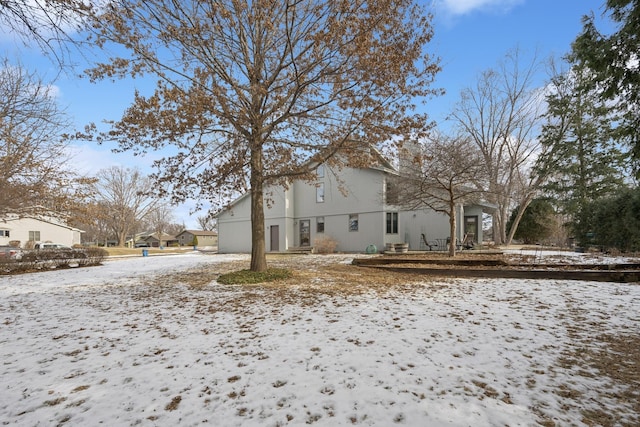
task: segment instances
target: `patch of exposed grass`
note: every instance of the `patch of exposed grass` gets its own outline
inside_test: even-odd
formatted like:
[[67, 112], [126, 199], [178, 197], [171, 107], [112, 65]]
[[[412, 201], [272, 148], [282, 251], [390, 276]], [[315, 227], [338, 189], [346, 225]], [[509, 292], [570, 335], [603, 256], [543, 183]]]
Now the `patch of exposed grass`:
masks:
[[291, 271], [287, 269], [277, 268], [270, 268], [263, 272], [256, 272], [249, 270], [244, 270], [236, 271], [224, 274], [218, 278], [218, 282], [226, 285], [239, 284], [253, 284], [277, 281], [288, 279], [291, 275]]
[[128, 255], [133, 256], [135, 255], [140, 256], [142, 255], [142, 249], [147, 250], [149, 255], [159, 254], [176, 253], [183, 253], [193, 251], [193, 247], [165, 247], [164, 249], [156, 248], [136, 248], [114, 247], [103, 248], [108, 252], [108, 256], [124, 256]]

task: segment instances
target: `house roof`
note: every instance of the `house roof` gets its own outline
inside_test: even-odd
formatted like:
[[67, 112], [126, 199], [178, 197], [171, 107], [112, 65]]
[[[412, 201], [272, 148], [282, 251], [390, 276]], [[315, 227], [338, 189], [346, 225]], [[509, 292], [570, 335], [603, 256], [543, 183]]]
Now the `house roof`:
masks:
[[18, 221], [22, 219], [30, 219], [53, 225], [68, 229], [77, 232], [84, 233], [85, 231], [79, 229], [65, 224], [60, 221], [47, 218], [43, 218], [32, 215], [25, 215], [21, 216], [13, 215], [6, 215], [0, 219], [0, 224], [6, 224], [13, 221]]
[[196, 230], [183, 230], [180, 234], [187, 232], [194, 235], [201, 236], [217, 236], [218, 233], [214, 231]]
[[[163, 233], [161, 235], [161, 239], [164, 240], [175, 240], [176, 238], [175, 236]], [[142, 240], [146, 240], [150, 238], [157, 239], [155, 240], [160, 240], [158, 237], [158, 233], [153, 233], [141, 239]]]

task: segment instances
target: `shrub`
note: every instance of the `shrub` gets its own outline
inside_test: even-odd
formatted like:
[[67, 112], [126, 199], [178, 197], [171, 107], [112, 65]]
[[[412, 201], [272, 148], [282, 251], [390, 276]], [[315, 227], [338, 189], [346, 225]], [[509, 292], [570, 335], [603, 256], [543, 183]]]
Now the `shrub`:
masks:
[[46, 250], [37, 252], [33, 251], [28, 251], [23, 254], [23, 258], [20, 261], [14, 260], [2, 264], [0, 268], [0, 274], [12, 274], [42, 270], [47, 270], [53, 268], [67, 268], [75, 264], [79, 266], [84, 266], [99, 265], [109, 253], [105, 250], [98, 247], [90, 247], [85, 249], [75, 249], [71, 251], [65, 250]]
[[314, 253], [325, 254], [334, 253], [338, 245], [337, 241], [332, 238], [328, 236], [323, 237], [315, 238], [314, 245]]
[[86, 265], [96, 265], [101, 263], [108, 254], [108, 251], [100, 247], [90, 247], [83, 250], [87, 254], [86, 260]]

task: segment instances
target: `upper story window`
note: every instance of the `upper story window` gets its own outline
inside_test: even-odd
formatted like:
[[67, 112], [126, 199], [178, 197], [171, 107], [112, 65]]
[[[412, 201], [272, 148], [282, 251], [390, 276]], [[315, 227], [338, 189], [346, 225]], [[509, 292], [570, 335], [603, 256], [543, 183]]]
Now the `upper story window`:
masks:
[[324, 184], [325, 183], [317, 183], [316, 186], [316, 202], [318, 203], [322, 203], [325, 201]]
[[398, 193], [397, 186], [388, 175], [385, 182], [385, 201], [387, 204], [394, 205], [398, 203]]
[[323, 166], [322, 164], [317, 167], [316, 172], [317, 178], [324, 178], [325, 171], [324, 170], [324, 164]]

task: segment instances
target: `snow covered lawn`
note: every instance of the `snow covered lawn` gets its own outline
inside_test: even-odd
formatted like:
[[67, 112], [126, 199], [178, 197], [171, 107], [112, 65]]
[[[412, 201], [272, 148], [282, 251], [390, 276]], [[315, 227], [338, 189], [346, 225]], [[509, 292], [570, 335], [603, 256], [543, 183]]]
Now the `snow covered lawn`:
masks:
[[499, 279], [432, 279], [379, 272], [348, 265], [352, 258], [345, 255], [284, 257], [273, 262], [295, 269], [294, 278], [283, 284], [248, 286], [222, 286], [214, 280], [222, 272], [247, 267], [247, 256], [192, 254], [107, 261], [103, 266], [0, 277], [0, 424], [27, 426], [196, 426], [400, 425], [409, 426], [547, 426], [640, 425], [640, 288], [639, 284]]

